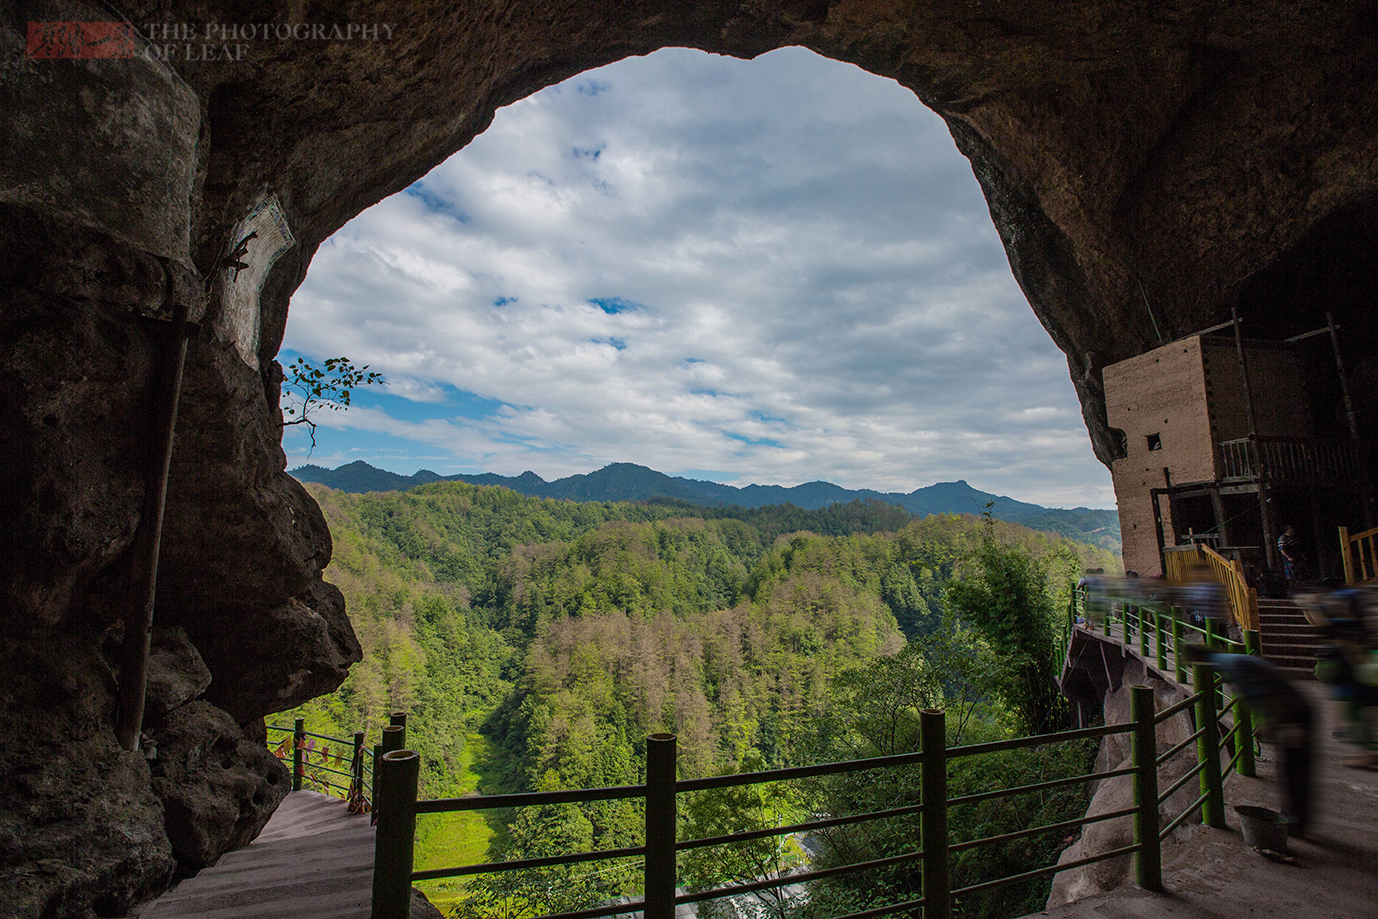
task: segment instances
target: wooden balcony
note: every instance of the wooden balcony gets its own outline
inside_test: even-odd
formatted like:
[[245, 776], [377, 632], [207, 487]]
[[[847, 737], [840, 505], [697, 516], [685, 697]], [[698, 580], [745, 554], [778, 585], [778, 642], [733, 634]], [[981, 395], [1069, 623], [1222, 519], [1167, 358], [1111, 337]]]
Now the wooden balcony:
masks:
[[1256, 436], [1219, 442], [1219, 458], [1222, 483], [1266, 482], [1316, 486], [1349, 486], [1358, 484], [1362, 473], [1357, 447], [1352, 441], [1340, 439], [1270, 437]]

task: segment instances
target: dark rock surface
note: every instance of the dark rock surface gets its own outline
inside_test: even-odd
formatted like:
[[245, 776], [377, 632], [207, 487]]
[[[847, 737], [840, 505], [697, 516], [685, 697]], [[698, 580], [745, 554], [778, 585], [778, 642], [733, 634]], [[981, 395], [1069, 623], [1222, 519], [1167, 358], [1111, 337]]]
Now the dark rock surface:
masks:
[[96, 647], [81, 637], [60, 630], [30, 634], [28, 643], [0, 648], [0, 712], [4, 713], [5, 742], [0, 745], [0, 917], [72, 916], [119, 915], [131, 904], [156, 894], [172, 875], [175, 860], [163, 828], [163, 808], [150, 787], [150, 772], [142, 754], [118, 750], [112, 731], [115, 679]]
[[[1372, 441], [1378, 413], [1378, 338], [1370, 317], [1378, 230], [1378, 17], [1371, 2], [1223, 4], [1192, 0], [1154, 4], [855, 0], [538, 0], [524, 4], [436, 6], [369, 0], [349, 6], [348, 21], [379, 26], [377, 40], [256, 42], [236, 61], [30, 60], [24, 53], [28, 21], [106, 21], [108, 7], [67, 0], [0, 7], [0, 454], [0, 623], [6, 631], [2, 736], [26, 738], [0, 753], [0, 859], [20, 915], [77, 916], [116, 909], [160, 884], [172, 866], [160, 808], [141, 758], [115, 750], [110, 726], [118, 678], [105, 656], [129, 619], [130, 545], [141, 519], [157, 355], [166, 349], [166, 316], [181, 302], [199, 323], [190, 352], [169, 496], [156, 621], [183, 628], [212, 676], [205, 698], [170, 709], [167, 726], [198, 716], [172, 744], [185, 768], [160, 778], [165, 801], [191, 802], [220, 779], [195, 738], [233, 736], [212, 703], [244, 723], [333, 686], [358, 652], [337, 596], [319, 577], [331, 554], [327, 529], [312, 500], [282, 472], [275, 363], [289, 300], [321, 242], [365, 207], [410, 184], [486, 128], [496, 108], [586, 69], [672, 44], [745, 57], [796, 44], [898, 80], [945, 119], [983, 187], [1019, 284], [1067, 361], [1097, 453], [1107, 463], [1118, 447], [1103, 410], [1101, 368], [1241, 311], [1251, 334], [1284, 337], [1321, 326], [1329, 309], [1343, 326], [1363, 437]], [[133, 24], [334, 21], [334, 12], [282, 2], [167, 4], [149, 1], [121, 5]], [[187, 850], [200, 858], [242, 836], [246, 815], [236, 806], [187, 805]], [[224, 267], [253, 211], [281, 215], [285, 248], [255, 254], [243, 276]], [[237, 740], [230, 755], [265, 782], [274, 769]], [[216, 801], [253, 801], [251, 776], [241, 774]]]
[[163, 802], [166, 832], [179, 863], [188, 868], [201, 868], [213, 862], [224, 852], [250, 843], [291, 788], [290, 772], [264, 745], [253, 742], [227, 713], [204, 701], [196, 701], [174, 710], [152, 725], [149, 732], [157, 745], [157, 758], [151, 761], [152, 789]]
[[170, 712], [201, 696], [211, 684], [211, 674], [200, 654], [188, 638], [184, 629], [177, 626], [155, 628], [148, 666], [145, 709], [145, 720], [151, 723], [157, 722]]

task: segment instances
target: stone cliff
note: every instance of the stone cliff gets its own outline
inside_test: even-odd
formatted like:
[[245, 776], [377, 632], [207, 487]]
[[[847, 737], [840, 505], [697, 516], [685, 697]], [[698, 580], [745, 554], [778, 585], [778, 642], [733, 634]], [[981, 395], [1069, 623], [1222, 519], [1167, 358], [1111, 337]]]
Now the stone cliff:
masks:
[[[0, 888], [17, 892], [0, 913], [27, 916], [117, 915], [164, 884], [177, 862], [190, 869], [254, 835], [286, 789], [286, 774], [256, 745], [262, 717], [336, 686], [359, 653], [338, 592], [320, 578], [330, 556], [329, 532], [315, 503], [283, 471], [275, 363], [289, 300], [321, 242], [362, 209], [410, 184], [485, 129], [497, 107], [592, 67], [673, 44], [744, 57], [795, 44], [900, 81], [945, 119], [985, 191], [1017, 280], [1067, 361], [1098, 456], [1109, 462], [1119, 445], [1105, 418], [1100, 369], [1173, 337], [1224, 321], [1236, 306], [1252, 334], [1280, 337], [1320, 326], [1330, 309], [1344, 328], [1354, 392], [1374, 372], [1371, 253], [1378, 238], [1378, 7], [1370, 2], [1225, 4], [1190, 0], [1153, 4], [978, 0], [599, 0], [427, 5], [361, 0], [341, 12], [287, 3], [123, 3], [120, 12], [141, 31], [232, 23], [358, 23], [390, 27], [358, 40], [253, 40], [236, 60], [159, 62], [145, 43], [132, 58], [47, 60], [29, 53], [30, 23], [111, 20], [114, 8], [72, 0], [0, 6], [0, 431], [0, 616], [4, 706], [0, 710]], [[151, 447], [157, 366], [178, 304], [194, 319], [168, 496], [146, 731], [159, 742], [157, 761], [119, 750], [112, 728], [120, 677], [116, 647], [131, 617], [130, 578]], [[1375, 406], [1361, 399], [1361, 429], [1371, 439]]]

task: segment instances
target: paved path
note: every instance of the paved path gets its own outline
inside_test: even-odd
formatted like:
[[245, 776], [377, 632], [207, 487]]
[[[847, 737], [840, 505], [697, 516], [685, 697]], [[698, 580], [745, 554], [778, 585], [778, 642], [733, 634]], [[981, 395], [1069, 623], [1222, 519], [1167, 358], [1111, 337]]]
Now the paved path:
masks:
[[1332, 738], [1337, 712], [1318, 684], [1308, 684], [1321, 716], [1320, 743], [1316, 752], [1315, 827], [1306, 840], [1290, 840], [1288, 849], [1296, 864], [1270, 862], [1244, 845], [1234, 807], [1249, 804], [1279, 809], [1273, 778], [1276, 764], [1273, 747], [1265, 743], [1255, 779], [1232, 776], [1225, 785], [1228, 830], [1213, 830], [1198, 824], [1163, 844], [1163, 878], [1167, 894], [1153, 894], [1129, 885], [1039, 914], [1061, 919], [1374, 919], [1378, 919], [1378, 772], [1342, 767], [1339, 757], [1354, 750]]
[[247, 847], [226, 853], [216, 864], [201, 871], [137, 912], [138, 919], [360, 919], [369, 917], [375, 837], [367, 816], [349, 815], [343, 800], [307, 790], [289, 794], [256, 840]]

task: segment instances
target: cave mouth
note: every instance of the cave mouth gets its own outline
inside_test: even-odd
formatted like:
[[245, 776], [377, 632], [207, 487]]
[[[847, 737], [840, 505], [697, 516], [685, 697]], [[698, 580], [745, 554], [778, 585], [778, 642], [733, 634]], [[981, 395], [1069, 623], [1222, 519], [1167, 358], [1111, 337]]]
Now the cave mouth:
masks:
[[[1370, 482], [1378, 481], [1378, 452], [1372, 448], [1378, 433], [1378, 301], [1378, 268], [1372, 256], [1378, 249], [1378, 194], [1371, 194], [1326, 216], [1273, 262], [1252, 277], [1233, 301], [1248, 337], [1277, 341], [1293, 340], [1306, 377], [1307, 393], [1319, 436], [1350, 437], [1350, 420], [1345, 409], [1346, 394], [1352, 406]], [[1332, 318], [1336, 329], [1333, 343], [1327, 329]], [[1345, 385], [1341, 386], [1341, 363]]]
[[[980, 187], [942, 120], [903, 85], [799, 47], [776, 50], [749, 61], [674, 47], [584, 72], [500, 109], [488, 130], [412, 185], [362, 213], [323, 244], [291, 304], [280, 362], [345, 354], [386, 374], [392, 387], [355, 394], [356, 411], [326, 418], [313, 448], [300, 428], [284, 432], [290, 467], [367, 461], [395, 472], [537, 472], [549, 479], [626, 461], [697, 478], [791, 484], [820, 478], [893, 492], [963, 477], [1046, 504], [1104, 505], [1113, 499], [1105, 469], [1093, 458], [1062, 358], [1016, 284]], [[826, 430], [851, 441], [845, 449], [820, 443]]]

